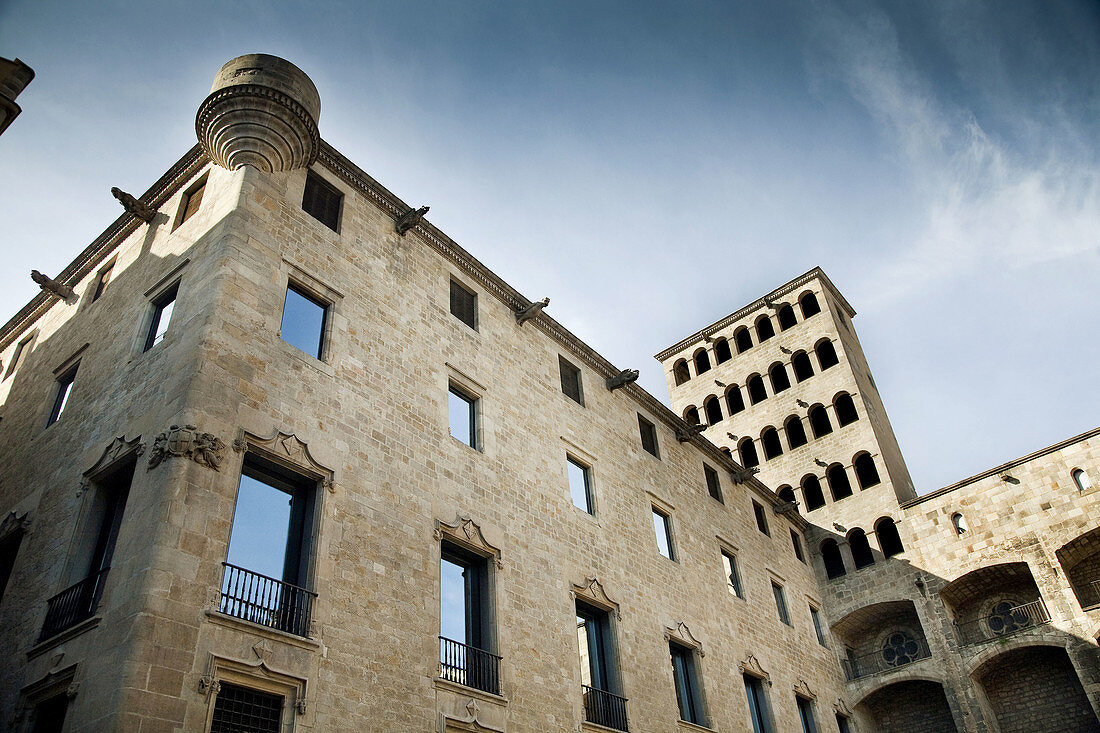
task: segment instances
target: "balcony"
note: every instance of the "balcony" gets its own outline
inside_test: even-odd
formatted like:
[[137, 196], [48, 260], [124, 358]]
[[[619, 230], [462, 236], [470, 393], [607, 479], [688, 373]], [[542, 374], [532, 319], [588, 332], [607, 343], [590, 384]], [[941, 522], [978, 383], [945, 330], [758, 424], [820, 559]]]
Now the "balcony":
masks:
[[1005, 638], [1030, 628], [1049, 622], [1051, 619], [1043, 601], [1039, 598], [1033, 601], [1016, 605], [1009, 602], [1002, 602], [995, 607], [993, 613], [967, 622], [955, 624], [961, 646], [967, 646], [998, 638]]
[[501, 656], [440, 636], [440, 677], [445, 680], [500, 696], [500, 664]]
[[582, 684], [582, 693], [585, 711], [585, 717], [587, 722], [622, 731], [627, 731], [626, 703], [627, 699], [609, 692]]
[[47, 614], [38, 641], [43, 641], [93, 616], [98, 606], [109, 569], [105, 568], [59, 593], [47, 601]]
[[932, 656], [925, 639], [916, 639], [904, 633], [895, 633], [888, 637], [882, 649], [874, 652], [841, 660], [848, 682], [861, 678], [894, 670]]
[[219, 611], [230, 616], [303, 637], [309, 637], [312, 604], [317, 594], [285, 582], [227, 563], [222, 563], [225, 569], [219, 607]]

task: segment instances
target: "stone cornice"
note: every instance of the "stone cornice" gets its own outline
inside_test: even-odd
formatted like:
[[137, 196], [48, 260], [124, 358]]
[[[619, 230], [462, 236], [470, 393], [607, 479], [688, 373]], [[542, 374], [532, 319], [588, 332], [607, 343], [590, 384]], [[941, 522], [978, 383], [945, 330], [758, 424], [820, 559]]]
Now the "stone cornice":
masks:
[[703, 341], [706, 336], [724, 328], [754, 311], [767, 306], [771, 302], [799, 288], [814, 279], [818, 279], [831, 296], [844, 310], [850, 318], [856, 315], [856, 312], [819, 266], [784, 284], [729, 315], [707, 326], [655, 355], [658, 361], [663, 361], [678, 352], [696, 343]]
[[[53, 279], [65, 286], [74, 287], [109, 255], [117, 245], [146, 222], [127, 212], [121, 215], [63, 270]], [[200, 147], [197, 143], [138, 199], [156, 209], [175, 193], [200, 168], [208, 162]], [[0, 351], [6, 348], [54, 305], [59, 300], [41, 292], [0, 328]]]

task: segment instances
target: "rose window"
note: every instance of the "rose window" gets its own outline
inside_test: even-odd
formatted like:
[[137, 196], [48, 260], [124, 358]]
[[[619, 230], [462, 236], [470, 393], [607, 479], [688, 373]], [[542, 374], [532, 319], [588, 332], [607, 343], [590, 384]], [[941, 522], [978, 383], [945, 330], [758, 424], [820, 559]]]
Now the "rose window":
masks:
[[1003, 601], [996, 605], [988, 619], [989, 628], [994, 635], [1000, 636], [1012, 633], [1031, 625], [1030, 617], [1023, 609], [1013, 602]]
[[895, 632], [888, 636], [882, 648], [882, 658], [888, 666], [896, 667], [911, 663], [918, 658], [919, 648], [917, 641], [907, 633], [901, 632]]

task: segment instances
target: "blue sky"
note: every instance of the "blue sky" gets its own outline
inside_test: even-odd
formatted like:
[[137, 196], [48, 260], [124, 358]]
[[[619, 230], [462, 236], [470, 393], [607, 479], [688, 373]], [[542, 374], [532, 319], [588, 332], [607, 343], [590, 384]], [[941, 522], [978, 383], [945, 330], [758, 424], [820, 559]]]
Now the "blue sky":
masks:
[[221, 63], [245, 52], [267, 52], [290, 59], [312, 77], [322, 95], [321, 133], [327, 140], [412, 205], [430, 204], [429, 219], [530, 298], [552, 297], [549, 312], [618, 365], [641, 369], [643, 387], [667, 400], [663, 376], [652, 354], [815, 265], [822, 266], [860, 313], [854, 321], [912, 472], [922, 493], [1095, 426], [1100, 406], [1095, 380], [1100, 324], [1100, 8], [1095, 2], [657, 2], [131, 3], [0, 0], [0, 55], [21, 58], [38, 72], [19, 100], [24, 112], [0, 139], [0, 199], [4, 206], [0, 318], [11, 316], [37, 291], [28, 270], [57, 273], [119, 214], [110, 186], [140, 194], [194, 143], [193, 117]]

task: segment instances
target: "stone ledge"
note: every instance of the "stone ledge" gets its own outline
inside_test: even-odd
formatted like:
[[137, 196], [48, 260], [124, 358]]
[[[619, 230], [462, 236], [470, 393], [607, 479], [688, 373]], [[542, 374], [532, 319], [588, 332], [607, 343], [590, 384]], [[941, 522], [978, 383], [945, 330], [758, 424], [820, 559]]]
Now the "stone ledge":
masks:
[[208, 620], [217, 625], [258, 635], [276, 641], [284, 642], [297, 647], [316, 652], [320, 652], [323, 646], [321, 642], [241, 619], [214, 610], [205, 610], [205, 614]]
[[696, 724], [680, 719], [678, 722], [678, 727], [684, 730], [691, 731], [711, 733], [716, 729], [709, 727]]
[[437, 689], [453, 692], [460, 695], [472, 697], [492, 703], [496, 705], [505, 706], [509, 703], [508, 699], [502, 695], [498, 695], [467, 686], [444, 679], [440, 677], [433, 677], [433, 686]]
[[102, 616], [96, 615], [36, 644], [25, 654], [29, 660], [74, 638], [93, 628], [97, 627], [102, 620]]

